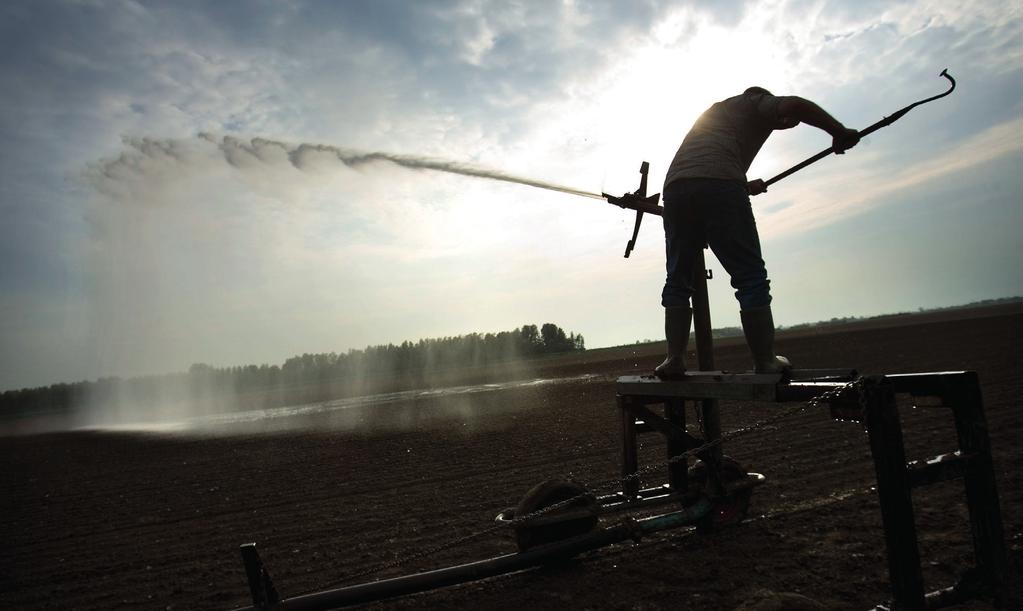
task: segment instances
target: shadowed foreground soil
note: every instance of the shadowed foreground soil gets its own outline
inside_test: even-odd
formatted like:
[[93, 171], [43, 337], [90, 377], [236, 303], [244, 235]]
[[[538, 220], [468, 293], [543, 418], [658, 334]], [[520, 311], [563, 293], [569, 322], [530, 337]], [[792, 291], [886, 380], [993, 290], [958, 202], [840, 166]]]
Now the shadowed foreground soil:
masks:
[[[548, 377], [600, 374], [587, 380], [369, 406], [346, 417], [343, 431], [328, 414], [310, 418], [309, 432], [179, 435], [79, 432], [0, 438], [2, 497], [0, 501], [0, 608], [111, 608], [172, 609], [227, 608], [250, 603], [237, 545], [255, 540], [283, 596], [463, 562], [514, 551], [510, 538], [495, 534], [369, 577], [345, 579], [370, 566], [489, 527], [499, 509], [513, 505], [536, 481], [566, 475], [594, 484], [615, 478], [619, 468], [619, 435], [612, 382], [617, 375], [649, 370], [658, 360], [659, 345], [594, 352], [575, 360], [555, 359], [537, 366], [536, 374]], [[826, 413], [805, 412], [732, 441], [726, 452], [769, 478], [755, 493], [748, 522], [704, 537], [680, 530], [586, 554], [570, 563], [378, 603], [372, 608], [526, 608], [727, 609], [777, 593], [799, 593], [831, 609], [864, 609], [889, 597], [881, 524], [867, 439], [858, 425], [831, 421]], [[1023, 542], [1023, 487], [1016, 465], [1021, 460], [1023, 376], [1017, 352], [1023, 340], [1023, 314], [1018, 307], [980, 309], [947, 317], [907, 318], [901, 326], [863, 325], [830, 333], [781, 336], [780, 349], [802, 367], [853, 367], [870, 374], [975, 369], [982, 380], [1008, 545], [1017, 570]], [[913, 493], [927, 588], [950, 585], [960, 568], [971, 562], [972, 550], [961, 483], [953, 481]], [[923, 458], [953, 449], [955, 436], [946, 411], [902, 408], [909, 458]], [[722, 423], [726, 431], [777, 413], [779, 405], [723, 403]], [[745, 348], [733, 341], [719, 343], [718, 366], [732, 371], [745, 369]], [[643, 458], [661, 461], [664, 447], [648, 436]]]

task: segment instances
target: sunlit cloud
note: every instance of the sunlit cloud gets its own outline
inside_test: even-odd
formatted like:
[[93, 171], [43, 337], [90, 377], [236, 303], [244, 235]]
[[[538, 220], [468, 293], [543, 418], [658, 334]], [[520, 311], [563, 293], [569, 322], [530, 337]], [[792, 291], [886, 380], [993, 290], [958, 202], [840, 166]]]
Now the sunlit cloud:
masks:
[[[961, 80], [955, 95], [916, 111], [840, 158], [830, 158], [776, 185], [753, 202], [765, 240], [801, 240], [816, 249], [815, 233], [870, 211], [894, 209], [909, 191], [925, 190], [938, 177], [971, 175], [1019, 152], [1023, 62], [1023, 8], [1008, 2], [824, 2], [550, 3], [454, 2], [445, 4], [385, 2], [354, 4], [280, 3], [250, 7], [244, 16], [217, 3], [186, 11], [175, 5], [8, 4], [3, 9], [11, 53], [0, 67], [6, 99], [0, 121], [0, 203], [4, 211], [0, 306], [6, 314], [0, 383], [12, 386], [103, 375], [175, 370], [199, 360], [221, 364], [280, 361], [292, 354], [515, 326], [549, 319], [598, 346], [657, 336], [663, 243], [658, 219], [647, 218], [631, 260], [620, 257], [634, 216], [600, 201], [467, 175], [410, 169], [386, 160], [347, 166], [319, 143], [350, 151], [384, 151], [400, 159], [438, 159], [591, 192], [635, 190], [641, 160], [651, 162], [650, 192], [660, 191], [665, 170], [689, 126], [708, 105], [754, 84], [813, 99], [851, 126], [862, 127], [943, 85], [936, 72], [946, 67]], [[766, 178], [830, 144], [825, 133], [804, 126], [772, 136], [749, 173]], [[787, 314], [807, 320], [845, 314], [838, 299]], [[195, 139], [197, 133], [216, 133], [216, 144]]]

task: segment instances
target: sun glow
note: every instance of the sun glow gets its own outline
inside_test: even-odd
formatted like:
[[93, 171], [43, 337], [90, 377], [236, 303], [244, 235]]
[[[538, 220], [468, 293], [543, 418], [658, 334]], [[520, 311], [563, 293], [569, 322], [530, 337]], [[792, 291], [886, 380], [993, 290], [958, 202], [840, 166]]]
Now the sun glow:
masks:
[[[700, 114], [715, 101], [734, 95], [754, 84], [788, 94], [792, 71], [797, 68], [785, 62], [785, 34], [774, 33], [759, 9], [750, 9], [739, 23], [720, 24], [704, 13], [687, 7], [666, 16], [649, 35], [621, 48], [615, 58], [600, 71], [578, 80], [564, 83], [562, 100], [537, 108], [533, 123], [537, 127], [512, 148], [502, 147], [502, 156], [491, 163], [511, 172], [550, 180], [582, 189], [618, 194], [636, 189], [640, 161], [650, 161], [648, 193], [660, 193], [665, 172], [684, 135]], [[631, 227], [632, 217], [621, 215], [620, 224], [608, 221], [613, 212], [591, 203], [565, 201], [564, 196], [522, 192], [518, 189], [487, 185], [487, 215], [497, 215], [503, 232], [526, 221], [518, 215], [544, 210], [545, 222], [592, 244], [606, 244]], [[521, 237], [521, 251], [550, 251], [551, 256], [563, 256], [562, 246], [550, 241], [537, 242], [530, 234]], [[479, 203], [466, 197], [452, 207], [466, 211], [463, 219], [473, 219], [470, 209]], [[653, 247], [635, 253], [638, 258], [663, 256]], [[757, 163], [775, 165], [768, 146]], [[645, 228], [648, 235], [656, 233], [652, 227]]]
[[735, 94], [754, 84], [783, 92], [789, 88], [789, 77], [784, 60], [785, 48], [765, 28], [755, 12], [747, 15], [738, 25], [728, 27], [710, 22], [708, 17], [687, 8], [670, 15], [655, 28], [651, 37], [640, 42], [610, 67], [581, 94], [594, 102], [565, 115], [569, 123], [599, 126], [597, 164], [605, 169], [606, 189], [634, 189], [636, 167], [642, 158], [651, 161], [651, 190], [660, 190], [659, 182], [683, 136], [701, 112], [714, 102]]

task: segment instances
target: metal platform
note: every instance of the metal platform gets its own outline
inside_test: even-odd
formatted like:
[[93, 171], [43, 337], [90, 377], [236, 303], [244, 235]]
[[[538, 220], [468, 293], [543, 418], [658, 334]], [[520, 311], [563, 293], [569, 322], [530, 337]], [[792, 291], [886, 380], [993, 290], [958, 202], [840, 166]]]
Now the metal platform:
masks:
[[[841, 388], [857, 377], [854, 369], [814, 369], [809, 370], [793, 370], [784, 374], [733, 373], [722, 371], [691, 371], [679, 379], [663, 380], [654, 376], [626, 376], [618, 378], [616, 385], [617, 403], [621, 413], [623, 436], [622, 476], [625, 480], [622, 493], [616, 502], [632, 507], [670, 501], [687, 492], [687, 461], [672, 461], [668, 467], [668, 493], [659, 492], [660, 488], [643, 489], [638, 476], [637, 434], [657, 431], [666, 438], [669, 461], [720, 436], [717, 400], [741, 400], [767, 402], [806, 401], [826, 391]], [[695, 401], [704, 425], [704, 437], [698, 438], [686, 429], [685, 401]], [[717, 465], [721, 457], [720, 448], [716, 446], [698, 454], [700, 458], [711, 467], [709, 476], [714, 487], [723, 495], [727, 491], [717, 479]], [[649, 407], [663, 404], [663, 414], [656, 413]], [[752, 485], [762, 483], [763, 477], [759, 476]]]

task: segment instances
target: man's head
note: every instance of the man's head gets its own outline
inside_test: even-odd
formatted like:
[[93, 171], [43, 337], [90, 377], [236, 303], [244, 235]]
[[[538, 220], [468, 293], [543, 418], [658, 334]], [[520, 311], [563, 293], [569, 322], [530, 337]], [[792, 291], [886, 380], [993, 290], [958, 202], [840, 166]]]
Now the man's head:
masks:
[[756, 86], [752, 86], [745, 90], [744, 93], [745, 95], [752, 94], [759, 94], [774, 95], [769, 91], [762, 87]]

